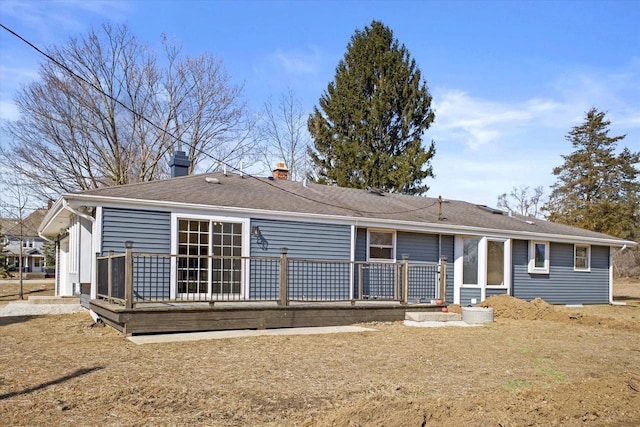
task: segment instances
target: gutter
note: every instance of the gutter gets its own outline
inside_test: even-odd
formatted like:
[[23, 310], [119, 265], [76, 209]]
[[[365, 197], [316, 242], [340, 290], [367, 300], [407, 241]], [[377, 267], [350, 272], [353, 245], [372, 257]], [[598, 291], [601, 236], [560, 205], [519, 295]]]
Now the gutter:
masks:
[[45, 240], [51, 242], [55, 242], [43, 235], [42, 231], [46, 228], [50, 221], [62, 210], [66, 210], [93, 223], [94, 223], [96, 219], [75, 209], [70, 206], [65, 198], [63, 197], [55, 203], [53, 207], [49, 211], [45, 217], [41, 225], [37, 231], [39, 236]]

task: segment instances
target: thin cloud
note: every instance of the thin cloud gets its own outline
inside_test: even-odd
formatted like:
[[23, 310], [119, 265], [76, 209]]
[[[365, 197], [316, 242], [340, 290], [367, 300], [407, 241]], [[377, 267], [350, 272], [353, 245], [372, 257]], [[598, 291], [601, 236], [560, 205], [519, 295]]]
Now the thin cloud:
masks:
[[270, 55], [273, 62], [275, 62], [285, 73], [295, 75], [313, 75], [317, 74], [319, 69], [320, 55], [317, 49], [313, 48], [310, 52], [286, 52], [280, 49], [277, 50]]
[[19, 119], [20, 115], [16, 105], [13, 103], [0, 100], [0, 120], [14, 121]]
[[71, 33], [84, 31], [88, 28], [87, 21], [87, 15], [91, 15], [98, 20], [120, 20], [125, 18], [130, 10], [130, 5], [123, 1], [111, 0], [94, 1], [78, 0], [45, 1], [30, 2], [26, 1], [2, 0], [2, 11], [4, 15], [11, 17], [14, 22], [18, 22], [39, 34], [44, 40], [48, 39], [56, 28], [65, 28]]
[[461, 90], [445, 90], [435, 96], [439, 101], [434, 102], [436, 113], [436, 121], [433, 128], [434, 133], [449, 139], [445, 135], [452, 135], [468, 149], [477, 150], [493, 143], [508, 134], [512, 134], [518, 129], [530, 126], [536, 120], [544, 116], [551, 115], [563, 106], [550, 100], [535, 99], [516, 104], [501, 103], [473, 97]]

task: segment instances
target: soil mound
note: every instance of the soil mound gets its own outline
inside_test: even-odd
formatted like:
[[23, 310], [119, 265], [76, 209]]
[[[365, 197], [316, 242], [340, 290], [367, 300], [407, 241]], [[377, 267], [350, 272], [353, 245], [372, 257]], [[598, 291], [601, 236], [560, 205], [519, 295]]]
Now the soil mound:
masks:
[[627, 321], [596, 315], [588, 314], [579, 309], [570, 312], [562, 309], [561, 306], [554, 306], [549, 304], [541, 298], [537, 298], [529, 302], [508, 295], [490, 296], [477, 306], [484, 307], [492, 307], [494, 310], [494, 318], [522, 320], [543, 320], [564, 323], [571, 323], [597, 327], [627, 330], [640, 331], [640, 323], [635, 319], [631, 319]]
[[554, 307], [547, 303], [542, 298], [537, 298], [529, 302], [506, 295], [500, 295], [490, 297], [478, 305], [482, 307], [490, 307], [494, 309], [494, 316], [498, 318], [516, 319], [523, 320], [530, 320], [545, 319], [548, 315], [554, 311]]

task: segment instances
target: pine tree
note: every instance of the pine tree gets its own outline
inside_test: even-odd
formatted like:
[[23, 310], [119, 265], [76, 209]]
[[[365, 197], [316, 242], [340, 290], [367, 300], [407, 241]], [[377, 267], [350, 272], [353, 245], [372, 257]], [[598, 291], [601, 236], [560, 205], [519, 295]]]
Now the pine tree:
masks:
[[42, 246], [42, 253], [44, 257], [45, 267], [46, 265], [47, 269], [55, 270], [56, 266], [56, 246], [54, 242], [45, 241]]
[[374, 20], [369, 27], [356, 31], [347, 47], [347, 51], [337, 67], [334, 81], [330, 83], [319, 101], [320, 112], [317, 106], [307, 122], [315, 150], [310, 148], [309, 153], [316, 170], [310, 178], [322, 183], [335, 181], [340, 186], [356, 188], [371, 187], [388, 191], [409, 194], [422, 194], [430, 188], [423, 183], [423, 179], [434, 176], [429, 162], [436, 152], [433, 141], [426, 150], [422, 143], [423, 134], [436, 117], [430, 107], [432, 98], [425, 83], [422, 79], [420, 70], [406, 48], [395, 39], [391, 30], [380, 22]]
[[640, 152], [633, 152], [626, 148], [616, 155], [616, 144], [625, 138], [625, 135], [608, 137], [610, 121], [605, 119], [605, 113], [592, 109], [587, 112], [585, 121], [582, 125], [574, 127], [565, 138], [570, 141], [575, 151], [568, 155], [563, 155], [564, 163], [552, 171], [558, 177], [557, 182], [551, 187], [552, 192], [544, 209], [549, 212], [548, 219], [552, 221], [579, 227], [631, 240], [640, 238], [640, 170], [637, 166], [640, 162]]

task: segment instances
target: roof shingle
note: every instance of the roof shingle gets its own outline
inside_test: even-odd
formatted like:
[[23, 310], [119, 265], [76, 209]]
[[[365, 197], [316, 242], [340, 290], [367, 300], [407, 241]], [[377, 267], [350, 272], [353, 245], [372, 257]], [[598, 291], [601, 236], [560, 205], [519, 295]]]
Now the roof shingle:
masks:
[[304, 214], [315, 214], [340, 217], [398, 221], [417, 223], [489, 229], [499, 231], [510, 231], [560, 235], [599, 239], [613, 239], [608, 235], [550, 222], [541, 219], [503, 213], [459, 200], [445, 200], [442, 204], [442, 219], [439, 219], [439, 203], [437, 198], [373, 192], [340, 187], [254, 177], [249, 175], [216, 173], [188, 176], [159, 181], [145, 182], [86, 191], [79, 194], [104, 198], [117, 198], [200, 205], [216, 207], [237, 208]]

